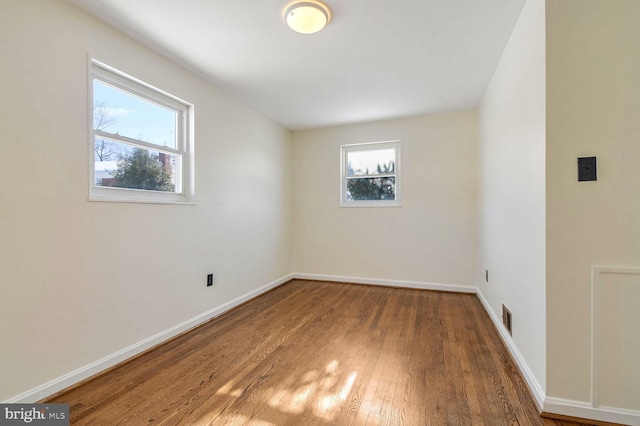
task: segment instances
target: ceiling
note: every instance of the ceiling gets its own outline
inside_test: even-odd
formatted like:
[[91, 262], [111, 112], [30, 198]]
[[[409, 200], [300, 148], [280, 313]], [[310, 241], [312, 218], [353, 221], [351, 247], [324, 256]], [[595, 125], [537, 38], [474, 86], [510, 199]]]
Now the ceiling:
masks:
[[333, 13], [332, 21], [323, 31], [310, 35], [298, 34], [288, 28], [282, 17], [289, 0], [69, 0], [104, 21], [193, 71], [244, 103], [291, 129], [301, 129], [413, 116], [469, 110], [476, 108], [489, 82], [526, 0], [326, 0]]

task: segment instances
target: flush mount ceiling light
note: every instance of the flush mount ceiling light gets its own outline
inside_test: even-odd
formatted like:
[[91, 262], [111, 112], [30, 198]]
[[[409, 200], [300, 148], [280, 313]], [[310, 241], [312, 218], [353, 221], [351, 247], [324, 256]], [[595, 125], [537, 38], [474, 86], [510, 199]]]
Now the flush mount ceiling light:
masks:
[[286, 21], [289, 27], [298, 33], [307, 34], [315, 33], [323, 29], [330, 20], [331, 16], [330, 9], [324, 4], [318, 1], [311, 0], [309, 1], [297, 1], [286, 7], [284, 15]]

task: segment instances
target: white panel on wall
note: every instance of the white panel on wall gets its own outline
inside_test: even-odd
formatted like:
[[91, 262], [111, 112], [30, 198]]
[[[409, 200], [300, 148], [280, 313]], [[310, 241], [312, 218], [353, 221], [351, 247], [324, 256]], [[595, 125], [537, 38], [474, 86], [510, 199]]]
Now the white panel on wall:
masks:
[[594, 407], [614, 407], [629, 410], [640, 410], [640, 268], [592, 267], [593, 305], [593, 371], [592, 382]]

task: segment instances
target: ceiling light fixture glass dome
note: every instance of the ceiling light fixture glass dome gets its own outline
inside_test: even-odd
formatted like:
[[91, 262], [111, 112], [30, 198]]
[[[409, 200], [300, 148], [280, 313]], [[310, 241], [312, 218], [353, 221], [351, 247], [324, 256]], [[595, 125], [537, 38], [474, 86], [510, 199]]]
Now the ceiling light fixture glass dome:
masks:
[[287, 23], [290, 28], [299, 33], [306, 34], [313, 34], [323, 29], [329, 22], [331, 18], [331, 13], [329, 7], [318, 1], [297, 1], [287, 6], [285, 10], [284, 16]]

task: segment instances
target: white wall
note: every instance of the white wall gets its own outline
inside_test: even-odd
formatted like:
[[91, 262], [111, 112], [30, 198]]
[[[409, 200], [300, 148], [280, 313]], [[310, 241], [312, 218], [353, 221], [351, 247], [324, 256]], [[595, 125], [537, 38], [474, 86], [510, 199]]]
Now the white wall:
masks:
[[[77, 369], [291, 273], [290, 243], [292, 159], [290, 131], [258, 114], [183, 69], [61, 0], [3, 0], [0, 16], [0, 182], [0, 272], [2, 308], [0, 312], [0, 400], [4, 400]], [[196, 205], [151, 205], [88, 202], [88, 152], [87, 69], [89, 55], [195, 104]], [[216, 273], [217, 284], [206, 289], [206, 273]]]
[[[293, 270], [300, 273], [461, 285], [472, 285], [474, 280], [473, 268], [475, 256], [474, 242], [475, 168], [475, 112], [412, 118], [294, 132], [294, 245]], [[401, 140], [402, 207], [340, 208], [340, 144]]]
[[[547, 236], [547, 321], [550, 326], [547, 332], [548, 396], [589, 403], [591, 399], [591, 266], [640, 267], [640, 186], [638, 177], [640, 152], [640, 2], [632, 0], [555, 0], [547, 2]], [[639, 326], [635, 324], [635, 338], [607, 348], [609, 358], [621, 360], [616, 366], [619, 374], [628, 376], [638, 369], [638, 362], [624, 359], [625, 345], [640, 342]], [[597, 182], [577, 182], [576, 158], [583, 156], [597, 156], [598, 178]], [[635, 404], [607, 400], [605, 405], [622, 408], [640, 410], [640, 383], [628, 392], [635, 392]], [[622, 332], [626, 317], [621, 316], [621, 310], [612, 308], [605, 311], [609, 321], [620, 321], [618, 330]], [[622, 291], [617, 297], [621, 304], [630, 298], [635, 300], [636, 310], [640, 305], [637, 293]]]
[[[499, 64], [478, 109], [477, 249], [478, 257], [475, 282], [496, 318], [501, 319], [503, 302], [513, 314], [513, 343], [533, 376], [539, 402], [544, 398], [546, 346], [545, 327], [545, 82], [545, 0], [528, 0], [517, 23]], [[489, 270], [489, 282], [485, 282], [485, 270]]]

